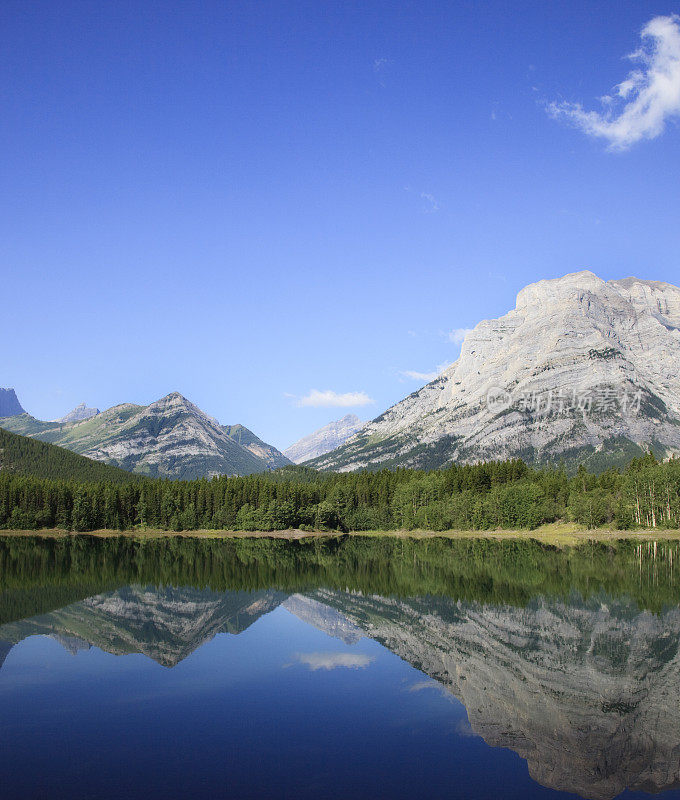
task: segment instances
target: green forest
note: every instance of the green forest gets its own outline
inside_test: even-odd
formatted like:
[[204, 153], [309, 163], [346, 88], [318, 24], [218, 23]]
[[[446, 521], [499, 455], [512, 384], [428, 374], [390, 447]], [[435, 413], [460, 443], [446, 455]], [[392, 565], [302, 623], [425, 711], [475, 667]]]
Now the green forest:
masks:
[[606, 526], [619, 529], [680, 527], [680, 459], [658, 463], [652, 453], [631, 461], [625, 469], [593, 474], [581, 468], [572, 476], [563, 468], [532, 469], [520, 460], [455, 466], [432, 472], [404, 469], [339, 474], [319, 472], [303, 467], [286, 467], [266, 474], [182, 481], [137, 478], [126, 482], [98, 478], [82, 480], [41, 477], [4, 469], [0, 471], [0, 529], [27, 529], [56, 528], [77, 531], [151, 529], [176, 531], [206, 529], [269, 531], [292, 528], [338, 532], [401, 529], [454, 530], [533, 529], [547, 522], [572, 521], [593, 528]]
[[58, 446], [13, 433], [0, 427], [0, 470], [26, 475], [33, 475], [41, 477], [58, 479], [66, 476], [73, 481], [86, 482], [104, 481], [117, 484], [134, 482], [140, 480], [140, 476], [83, 456]]

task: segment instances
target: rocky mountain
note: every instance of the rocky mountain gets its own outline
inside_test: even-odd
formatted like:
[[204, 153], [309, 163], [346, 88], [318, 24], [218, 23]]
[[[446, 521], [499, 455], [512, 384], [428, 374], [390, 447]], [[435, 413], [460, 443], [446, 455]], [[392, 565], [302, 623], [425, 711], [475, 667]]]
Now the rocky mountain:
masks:
[[553, 462], [584, 463], [594, 468], [620, 463], [652, 447], [661, 456], [680, 452], [680, 289], [670, 284], [631, 278], [606, 282], [587, 271], [529, 285], [518, 294], [515, 309], [499, 319], [482, 321], [465, 337], [459, 359], [436, 379], [383, 413], [337, 450], [311, 461], [310, 466], [341, 471], [386, 466], [440, 467], [450, 463], [519, 457], [536, 464]]
[[0, 417], [9, 417], [24, 414], [25, 412], [18, 400], [14, 388], [0, 388]]
[[59, 419], [55, 420], [55, 422], [64, 423], [82, 421], [95, 416], [100, 413], [100, 409], [87, 407], [85, 403], [81, 403], [67, 414]]
[[238, 424], [229, 426], [222, 426], [227, 435], [258, 458], [262, 460], [272, 469], [286, 466], [291, 464], [291, 460], [274, 447], [264, 442], [256, 436], [253, 432], [242, 425]]
[[365, 424], [355, 414], [349, 414], [338, 420], [334, 421], [299, 440], [283, 451], [284, 455], [293, 462], [298, 464], [323, 455], [341, 446]]
[[[0, 426], [14, 432], [59, 445], [75, 452], [129, 471], [150, 476], [186, 479], [223, 474], [246, 474], [265, 471], [270, 468], [270, 461], [278, 451], [272, 448], [267, 458], [262, 458], [230, 436], [225, 428], [180, 394], [175, 392], [148, 406], [125, 404], [115, 406], [86, 420], [64, 423], [42, 422], [26, 414], [0, 419]], [[263, 450], [271, 446], [261, 443]]]

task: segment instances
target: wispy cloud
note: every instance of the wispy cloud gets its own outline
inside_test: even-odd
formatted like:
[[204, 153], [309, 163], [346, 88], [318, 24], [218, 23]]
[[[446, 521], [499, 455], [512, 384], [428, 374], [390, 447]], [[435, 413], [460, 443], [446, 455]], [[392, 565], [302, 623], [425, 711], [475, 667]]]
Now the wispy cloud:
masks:
[[391, 67], [392, 63], [391, 59], [384, 57], [376, 57], [373, 62], [373, 71], [377, 78], [379, 84], [383, 89], [385, 86], [385, 77]]
[[413, 370], [404, 370], [399, 373], [405, 377], [414, 380], [426, 382], [429, 382], [435, 379], [439, 373], [435, 371], [436, 372], [421, 372]]
[[332, 390], [321, 391], [313, 388], [307, 395], [300, 397], [293, 395], [285, 395], [296, 400], [296, 404], [301, 407], [353, 407], [369, 405], [375, 401], [363, 391], [355, 392], [338, 393]]
[[413, 693], [430, 690], [441, 693], [445, 696], [451, 696], [443, 685], [434, 680], [425, 680], [419, 681], [409, 686], [408, 692]]
[[547, 110], [554, 118], [565, 118], [588, 135], [605, 139], [612, 150], [625, 150], [643, 139], [654, 139], [663, 132], [668, 119], [680, 115], [680, 17], [676, 15], [654, 17], [641, 31], [642, 46], [627, 57], [639, 65], [620, 83], [613, 88], [612, 93], [601, 98], [603, 111], [586, 111], [580, 103], [550, 103]]
[[403, 370], [398, 373], [403, 377], [409, 379], [428, 383], [436, 378], [446, 369], [450, 366], [452, 362], [447, 362], [437, 365], [436, 369], [430, 372], [423, 372], [415, 370]]
[[424, 202], [423, 211], [426, 213], [435, 213], [439, 211], [440, 207], [438, 200], [430, 193], [425, 192], [421, 192], [420, 197]]
[[311, 671], [324, 670], [331, 670], [339, 668], [359, 669], [368, 667], [374, 660], [374, 657], [359, 653], [341, 652], [313, 652], [311, 653], [297, 653], [294, 657], [296, 661], [308, 667]]
[[434, 680], [424, 680], [415, 683], [408, 687], [408, 692], [413, 693], [425, 691], [432, 691], [440, 695], [445, 699], [454, 703], [458, 702], [456, 699], [446, 687]]
[[452, 343], [457, 344], [461, 344], [468, 333], [469, 333], [473, 330], [469, 328], [458, 328], [451, 330], [448, 334], [448, 338]]

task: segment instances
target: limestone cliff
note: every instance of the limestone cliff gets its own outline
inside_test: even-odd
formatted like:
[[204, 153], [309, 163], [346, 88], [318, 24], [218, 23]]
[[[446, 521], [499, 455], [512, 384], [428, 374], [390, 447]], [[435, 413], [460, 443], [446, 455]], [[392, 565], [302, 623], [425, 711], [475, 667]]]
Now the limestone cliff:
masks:
[[535, 463], [566, 461], [590, 462], [594, 467], [620, 462], [651, 447], [663, 455], [680, 452], [680, 289], [670, 284], [633, 278], [606, 282], [589, 272], [580, 272], [554, 280], [544, 280], [526, 287], [518, 295], [515, 309], [499, 319], [482, 321], [465, 337], [459, 359], [440, 376], [366, 425], [343, 446], [311, 463], [318, 468], [346, 470], [399, 465], [435, 467], [450, 463], [519, 457]]

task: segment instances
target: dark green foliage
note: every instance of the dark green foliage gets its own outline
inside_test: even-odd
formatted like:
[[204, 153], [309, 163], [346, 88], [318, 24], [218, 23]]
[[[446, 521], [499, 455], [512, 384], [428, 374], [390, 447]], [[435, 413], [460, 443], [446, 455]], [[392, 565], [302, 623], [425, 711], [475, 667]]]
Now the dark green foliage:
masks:
[[[559, 520], [572, 521], [591, 527], [607, 526], [628, 529], [638, 527], [680, 528], [680, 459], [659, 464], [652, 453], [631, 461], [626, 469], [593, 474], [582, 467], [575, 475], [569, 475], [563, 468], [533, 469], [518, 460], [451, 467], [431, 472], [402, 469], [340, 474], [316, 472], [306, 467], [287, 467], [268, 474], [183, 481], [137, 479], [122, 472], [130, 482], [101, 480], [96, 472], [89, 480], [53, 480], [0, 470], [0, 529], [64, 528], [79, 531], [102, 529], [161, 529], [174, 531], [204, 529], [267, 531], [291, 528], [344, 531], [411, 529], [530, 529]], [[111, 470], [102, 465], [87, 461], [96, 469]], [[75, 460], [80, 457], [61, 451]]]
[[22, 475], [29, 475], [43, 478], [58, 479], [68, 479], [81, 482], [104, 481], [114, 484], [138, 481], [139, 477], [116, 468], [74, 453], [63, 448], [16, 434], [0, 428], [0, 470]]
[[272, 539], [207, 539], [184, 537], [147, 540], [126, 536], [101, 538], [86, 536], [57, 538], [0, 536], [0, 624], [42, 613], [122, 585], [187, 586], [221, 592], [272, 589], [285, 593], [310, 591], [319, 587], [361, 592], [366, 595], [428, 597], [428, 609], [442, 596], [469, 602], [526, 605], [539, 596], [569, 598], [576, 592], [583, 598], [627, 597], [639, 606], [656, 612], [678, 600], [676, 569], [680, 559], [680, 542], [638, 544], [627, 540], [605, 544], [592, 542], [562, 550], [531, 540], [498, 540], [475, 538], [457, 540], [348, 536], [292, 541]]

